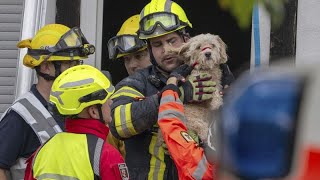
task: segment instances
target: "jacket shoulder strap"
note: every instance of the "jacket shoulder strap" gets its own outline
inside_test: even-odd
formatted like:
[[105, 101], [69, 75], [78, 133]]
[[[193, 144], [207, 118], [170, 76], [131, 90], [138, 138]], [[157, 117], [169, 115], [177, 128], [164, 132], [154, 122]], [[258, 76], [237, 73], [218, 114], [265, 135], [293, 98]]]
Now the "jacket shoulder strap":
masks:
[[11, 107], [11, 109], [18, 113], [31, 127], [38, 137], [41, 143], [42, 144], [57, 133], [62, 131], [61, 129], [52, 116], [49, 112], [35, 96], [30, 92], [28, 92], [14, 102], [14, 103]]
[[95, 177], [95, 180], [97, 180], [101, 179], [100, 174], [100, 160], [102, 149], [103, 148], [104, 140], [93, 135], [89, 134], [87, 134], [87, 138], [90, 161], [92, 166]]

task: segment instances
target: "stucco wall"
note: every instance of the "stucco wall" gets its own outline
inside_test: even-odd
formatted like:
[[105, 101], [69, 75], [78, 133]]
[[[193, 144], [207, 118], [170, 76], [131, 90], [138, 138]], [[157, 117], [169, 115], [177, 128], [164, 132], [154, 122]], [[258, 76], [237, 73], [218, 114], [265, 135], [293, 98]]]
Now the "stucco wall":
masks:
[[320, 14], [320, 0], [299, 0], [298, 3], [297, 29], [297, 36], [296, 43], [297, 41], [296, 50], [296, 65], [303, 64], [308, 64], [318, 62], [320, 62], [320, 20], [319, 22]]

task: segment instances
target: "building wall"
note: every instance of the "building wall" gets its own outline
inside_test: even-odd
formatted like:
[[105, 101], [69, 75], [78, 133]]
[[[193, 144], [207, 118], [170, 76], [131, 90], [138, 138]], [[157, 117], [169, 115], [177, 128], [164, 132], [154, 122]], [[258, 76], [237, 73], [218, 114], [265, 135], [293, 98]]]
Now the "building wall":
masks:
[[297, 35], [296, 58], [296, 65], [304, 64], [308, 64], [320, 62], [320, 43], [319, 45], [320, 39], [320, 24], [319, 20], [320, 14], [320, 0], [299, 0], [298, 3], [297, 29]]
[[14, 99], [14, 93], [16, 77], [16, 71], [18, 51], [16, 45], [19, 40], [20, 33], [21, 27], [21, 21], [23, 9], [23, 0], [2, 0], [0, 3], [0, 63], [0, 117], [4, 111], [11, 105]]

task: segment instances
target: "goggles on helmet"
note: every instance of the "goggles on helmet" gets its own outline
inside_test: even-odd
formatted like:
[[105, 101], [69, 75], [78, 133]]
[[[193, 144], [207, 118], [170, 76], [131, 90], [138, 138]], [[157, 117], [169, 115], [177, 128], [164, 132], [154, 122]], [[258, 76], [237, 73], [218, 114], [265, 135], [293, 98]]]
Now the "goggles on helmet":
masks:
[[156, 29], [157, 26], [161, 26], [165, 31], [172, 31], [182, 26], [187, 26], [188, 24], [183, 22], [179, 20], [179, 17], [175, 14], [168, 12], [156, 12], [143, 17], [140, 21], [139, 34], [149, 35], [153, 34]]
[[146, 44], [143, 40], [139, 39], [137, 35], [133, 35], [125, 34], [127, 35], [122, 35], [116, 36], [112, 38], [108, 41], [108, 46], [109, 58], [111, 59], [115, 59], [119, 53], [129, 53], [134, 52], [140, 49], [145, 46], [146, 46]]
[[83, 34], [80, 28], [76, 27], [74, 27], [64, 34], [59, 40], [56, 45], [51, 47], [47, 47], [44, 49], [28, 49], [28, 54], [33, 55], [49, 55], [45, 58], [48, 59], [51, 55], [64, 56], [86, 56], [94, 53], [96, 51], [95, 50], [94, 46], [89, 44], [89, 43]]

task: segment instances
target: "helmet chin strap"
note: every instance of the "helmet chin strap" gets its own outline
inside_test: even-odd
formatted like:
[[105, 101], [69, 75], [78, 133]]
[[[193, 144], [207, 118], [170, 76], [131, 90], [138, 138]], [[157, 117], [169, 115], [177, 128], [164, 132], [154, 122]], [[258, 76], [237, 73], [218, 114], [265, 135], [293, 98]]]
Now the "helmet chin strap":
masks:
[[101, 104], [98, 104], [96, 105], [98, 110], [100, 119], [98, 120], [102, 123], [105, 124], [105, 121], [103, 119], [102, 106]]
[[40, 70], [40, 66], [37, 66], [35, 69], [38, 75], [42, 77], [46, 80], [48, 81], [52, 81], [56, 79], [61, 73], [61, 62], [58, 62], [54, 61], [53, 63], [55, 70], [55, 76], [52, 76], [48, 74], [44, 73], [43, 74]]

